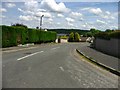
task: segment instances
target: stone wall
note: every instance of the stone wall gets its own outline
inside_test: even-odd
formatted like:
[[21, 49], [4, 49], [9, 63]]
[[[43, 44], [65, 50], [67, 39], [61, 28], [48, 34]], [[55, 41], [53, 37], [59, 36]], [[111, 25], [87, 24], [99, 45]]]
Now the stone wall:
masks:
[[118, 57], [119, 56], [120, 58], [120, 53], [118, 53], [120, 50], [118, 42], [119, 43], [120, 43], [120, 39], [112, 39], [108, 40], [96, 38], [94, 41], [94, 47], [98, 50], [103, 52], [104, 53], [114, 56]]

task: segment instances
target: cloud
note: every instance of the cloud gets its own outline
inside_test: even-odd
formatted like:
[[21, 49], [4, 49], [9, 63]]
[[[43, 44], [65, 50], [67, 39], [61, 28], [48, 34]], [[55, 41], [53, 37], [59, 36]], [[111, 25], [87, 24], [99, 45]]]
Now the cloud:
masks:
[[68, 18], [65, 18], [67, 22], [74, 22], [74, 19], [70, 18], [66, 17]]
[[103, 24], [107, 24], [107, 23], [101, 20], [97, 19], [97, 23]]
[[3, 13], [1, 12], [6, 12], [8, 11], [4, 8], [0, 8], [0, 12]]
[[28, 21], [33, 20], [33, 17], [27, 15], [27, 16], [20, 15], [19, 17], [21, 20]]
[[29, 0], [31, 1], [26, 1], [25, 4], [25, 8], [29, 11], [36, 11], [38, 8], [38, 2], [35, 0]]
[[69, 26], [73, 26], [75, 25], [69, 22], [68, 23]]
[[11, 8], [15, 7], [16, 5], [13, 3], [6, 3], [6, 7]]
[[104, 12], [108, 15], [112, 14], [108, 11]]
[[83, 18], [83, 14], [78, 12], [71, 12], [70, 17], [71, 17], [80, 21], [81, 21], [85, 20]]
[[101, 9], [99, 8], [92, 8], [88, 11], [96, 15], [99, 15], [103, 13]]
[[58, 17], [63, 18], [65, 16], [62, 14], [57, 14]]
[[81, 17], [84, 16], [80, 13], [76, 12], [72, 12], [71, 15], [77, 17]]
[[71, 10], [67, 8], [66, 7], [64, 3], [60, 3], [58, 4], [54, 1], [56, 0], [42, 0], [41, 5], [41, 7], [48, 10], [48, 11], [57, 12], [61, 13], [68, 12]]
[[0, 18], [5, 18], [7, 16], [1, 15], [0, 14]]
[[115, 19], [114, 15], [115, 17], [115, 14], [112, 14], [108, 11], [104, 11], [99, 8], [92, 8], [88, 7], [90, 8], [84, 8], [80, 10], [91, 12], [89, 13], [91, 13], [100, 17], [104, 19]]
[[45, 18], [52, 18], [52, 15], [50, 13], [46, 12], [38, 12], [34, 14], [34, 16], [41, 17], [43, 14]]

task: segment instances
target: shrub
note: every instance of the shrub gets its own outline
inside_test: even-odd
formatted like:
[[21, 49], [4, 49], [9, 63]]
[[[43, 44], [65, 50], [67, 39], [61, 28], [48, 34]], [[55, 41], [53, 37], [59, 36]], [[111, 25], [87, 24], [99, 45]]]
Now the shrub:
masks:
[[76, 32], [74, 36], [75, 36], [74, 39], [75, 42], [79, 42], [80, 40], [80, 35]]
[[48, 32], [44, 31], [41, 31], [37, 29], [29, 29], [24, 27], [18, 26], [0, 26], [2, 27], [1, 32], [2, 30], [2, 47], [8, 47], [15, 46], [19, 44], [25, 44], [29, 42], [30, 43], [40, 43], [45, 42], [43, 43], [50, 42], [55, 42], [57, 36], [56, 32], [52, 32], [46, 31]]
[[80, 41], [80, 37], [79, 33], [76, 32], [76, 33], [71, 32], [68, 39], [68, 42], [79, 42]]
[[115, 38], [120, 39], [120, 30], [116, 30], [118, 31], [108, 32], [101, 32], [95, 35], [96, 38], [107, 39], [108, 40], [112, 38]]
[[68, 42], [73, 42], [74, 40], [74, 34], [75, 33], [71, 32], [68, 39]]

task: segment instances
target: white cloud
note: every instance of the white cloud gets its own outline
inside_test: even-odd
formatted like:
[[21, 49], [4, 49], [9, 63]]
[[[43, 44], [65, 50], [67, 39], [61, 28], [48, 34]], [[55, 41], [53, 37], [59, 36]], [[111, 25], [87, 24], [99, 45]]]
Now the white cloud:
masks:
[[65, 15], [59, 14], [57, 14], [57, 16], [63, 18], [64, 16]]
[[90, 7], [87, 7], [85, 8], [80, 9], [83, 11], [90, 10]]
[[7, 16], [0, 15], [0, 18], [5, 18]]
[[60, 22], [57, 22], [58, 25], [60, 25]]
[[92, 8], [88, 11], [96, 15], [99, 15], [103, 13], [101, 9], [99, 8]]
[[8, 11], [4, 8], [0, 8], [0, 12], [3, 13], [1, 12], [6, 12]]
[[108, 15], [112, 14], [108, 11], [104, 12]]
[[27, 14], [34, 15], [34, 12], [27, 10], [23, 10], [20, 8], [18, 8], [18, 11], [23, 12], [21, 13]]
[[87, 11], [100, 17], [104, 19], [115, 19], [115, 14], [112, 14], [108, 11], [104, 11], [99, 8], [92, 8], [88, 7], [90, 8], [86, 8], [80, 9], [86, 11]]
[[35, 0], [32, 0], [25, 2], [25, 7], [28, 11], [32, 11], [32, 12], [37, 10], [38, 8], [38, 2]]
[[74, 19], [70, 18], [66, 17], [68, 18], [64, 18], [68, 21], [66, 22], [74, 22]]
[[20, 15], [19, 17], [20, 19], [25, 21], [29, 21], [33, 20], [33, 17], [27, 15], [27, 16]]
[[115, 17], [111, 15], [106, 15], [102, 14], [101, 17], [104, 19], [115, 19]]
[[50, 11], [64, 13], [65, 12], [69, 12], [71, 10], [67, 8], [66, 7], [64, 3], [60, 3], [58, 4], [54, 1], [56, 0], [42, 0], [41, 5], [41, 7], [46, 9]]
[[77, 20], [81, 21], [85, 20], [83, 18], [83, 14], [78, 12], [71, 12], [70, 17], [71, 17]]
[[16, 5], [13, 3], [6, 3], [6, 7], [11, 8], [15, 7]]
[[47, 19], [52, 22], [54, 20], [51, 18]]
[[75, 17], [81, 17], [84, 16], [80, 13], [76, 12], [72, 12], [71, 15]]
[[68, 22], [69, 27], [70, 26], [74, 26], [72, 23]]
[[107, 24], [107, 23], [101, 20], [97, 19], [97, 22], [101, 24]]
[[52, 18], [52, 15], [50, 13], [46, 12], [38, 12], [34, 14], [34, 15], [39, 17], [43, 15], [44, 15], [44, 17], [48, 18]]

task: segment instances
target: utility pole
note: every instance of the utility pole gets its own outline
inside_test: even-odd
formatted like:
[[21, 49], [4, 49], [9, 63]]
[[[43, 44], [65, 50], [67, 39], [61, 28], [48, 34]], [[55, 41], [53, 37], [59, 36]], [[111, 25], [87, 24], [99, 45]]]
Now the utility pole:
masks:
[[40, 31], [42, 28], [42, 19], [44, 15], [43, 14], [40, 18]]

